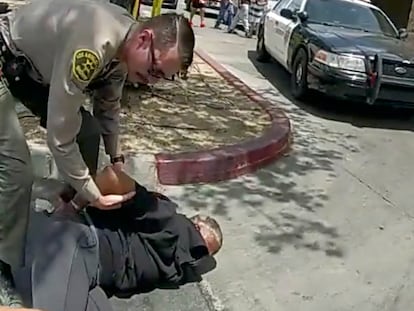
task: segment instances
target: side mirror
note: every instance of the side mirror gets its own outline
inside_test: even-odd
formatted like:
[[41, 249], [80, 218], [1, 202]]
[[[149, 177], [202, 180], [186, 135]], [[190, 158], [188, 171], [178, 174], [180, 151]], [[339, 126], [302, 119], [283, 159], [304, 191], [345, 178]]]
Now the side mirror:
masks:
[[401, 39], [406, 39], [408, 37], [408, 33], [406, 29], [407, 28], [400, 28], [398, 31], [398, 37]]
[[294, 15], [292, 11], [288, 9], [285, 9], [285, 8], [281, 10], [280, 15], [285, 18], [288, 19], [292, 20], [294, 19]]
[[306, 11], [301, 11], [297, 13], [297, 15], [301, 22], [305, 22], [308, 18], [308, 15]]

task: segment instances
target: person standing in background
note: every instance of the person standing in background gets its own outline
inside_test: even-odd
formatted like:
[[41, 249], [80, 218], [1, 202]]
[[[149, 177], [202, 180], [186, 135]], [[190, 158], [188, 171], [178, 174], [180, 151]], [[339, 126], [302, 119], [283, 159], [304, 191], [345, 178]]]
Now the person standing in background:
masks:
[[236, 33], [235, 30], [236, 27], [239, 22], [242, 21], [246, 37], [248, 37], [250, 28], [249, 21], [249, 8], [250, 0], [239, 0], [238, 9], [236, 14], [228, 30], [228, 33]]
[[203, 28], [205, 27], [204, 18], [205, 12], [205, 8], [206, 0], [189, 0], [191, 1], [190, 8], [190, 25], [193, 26], [193, 18], [197, 11], [198, 9], [200, 16], [200, 27]]
[[234, 9], [234, 5], [232, 0], [221, 0], [220, 3], [220, 11], [214, 27], [214, 28], [219, 29], [222, 22], [223, 23], [229, 28], [231, 26], [235, 11]]
[[247, 33], [247, 37], [251, 38], [252, 36], [257, 34], [258, 26], [266, 8], [268, 4], [268, 0], [252, 0], [249, 9], [249, 16], [250, 30], [248, 34]]

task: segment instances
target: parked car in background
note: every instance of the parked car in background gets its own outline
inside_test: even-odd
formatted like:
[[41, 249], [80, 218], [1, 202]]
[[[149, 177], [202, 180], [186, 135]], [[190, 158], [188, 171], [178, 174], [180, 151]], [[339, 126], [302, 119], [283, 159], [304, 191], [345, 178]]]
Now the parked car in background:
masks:
[[384, 12], [367, 1], [359, 0], [280, 0], [263, 18], [258, 31], [257, 48], [257, 59], [262, 62], [273, 58], [291, 73], [290, 87], [292, 95], [299, 99], [305, 99], [310, 88], [336, 97], [365, 102], [369, 104], [385, 104], [403, 106], [414, 106], [414, 49], [409, 47], [405, 39], [408, 35], [405, 29], [397, 29]]

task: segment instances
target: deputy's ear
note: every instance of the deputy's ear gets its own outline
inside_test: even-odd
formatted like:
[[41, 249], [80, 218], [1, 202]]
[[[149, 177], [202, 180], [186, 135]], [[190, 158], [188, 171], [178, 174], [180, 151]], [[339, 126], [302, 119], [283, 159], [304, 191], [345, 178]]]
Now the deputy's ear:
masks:
[[153, 32], [149, 29], [144, 29], [144, 30], [137, 34], [136, 38], [137, 48], [148, 48], [150, 45], [152, 40], [153, 34]]

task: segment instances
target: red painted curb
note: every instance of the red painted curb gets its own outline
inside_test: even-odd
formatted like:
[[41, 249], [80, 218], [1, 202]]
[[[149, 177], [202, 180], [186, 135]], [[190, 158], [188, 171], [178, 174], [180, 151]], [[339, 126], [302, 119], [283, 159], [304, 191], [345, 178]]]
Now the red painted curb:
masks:
[[290, 140], [291, 126], [289, 120], [282, 110], [275, 107], [261, 96], [228, 71], [205, 52], [198, 50], [195, 53], [215, 70], [233, 86], [259, 105], [268, 113], [272, 121], [271, 126], [265, 130], [262, 136], [238, 144], [221, 147], [214, 149], [191, 152], [169, 154], [165, 153], [160, 153], [155, 155], [158, 179], [161, 184], [168, 185], [175, 185], [197, 183], [208, 183], [226, 180], [237, 177], [244, 174], [253, 172], [258, 169], [274, 161], [286, 152], [290, 144]]

